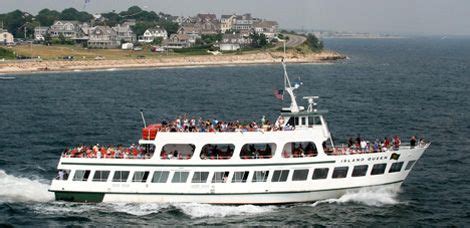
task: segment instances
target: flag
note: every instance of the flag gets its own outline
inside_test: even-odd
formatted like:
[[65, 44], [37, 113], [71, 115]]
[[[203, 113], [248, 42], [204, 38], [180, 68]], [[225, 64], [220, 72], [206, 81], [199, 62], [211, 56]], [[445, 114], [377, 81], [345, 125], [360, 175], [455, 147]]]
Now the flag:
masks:
[[283, 100], [283, 96], [284, 92], [283, 90], [276, 90], [278, 89], [274, 90], [274, 94], [277, 99], [282, 100]]

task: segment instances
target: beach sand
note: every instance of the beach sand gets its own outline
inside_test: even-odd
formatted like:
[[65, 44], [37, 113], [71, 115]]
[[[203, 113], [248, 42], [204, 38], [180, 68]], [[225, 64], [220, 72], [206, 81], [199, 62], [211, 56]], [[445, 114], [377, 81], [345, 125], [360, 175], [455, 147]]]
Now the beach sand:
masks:
[[[180, 67], [202, 66], [233, 65], [266, 64], [279, 63], [284, 55], [282, 52], [258, 52], [260, 53], [240, 54], [206, 55], [200, 56], [163, 56], [155, 58], [141, 59], [109, 60], [83, 60], [65, 61], [61, 60], [55, 61], [10, 61], [0, 62], [0, 73], [9, 74], [31, 73], [40, 72], [59, 71], [63, 72], [74, 71], [103, 70], [107, 69], [138, 68]], [[319, 63], [346, 58], [345, 56], [335, 52], [327, 51], [319, 53], [300, 54], [298, 53], [287, 53], [284, 60], [291, 63]]]

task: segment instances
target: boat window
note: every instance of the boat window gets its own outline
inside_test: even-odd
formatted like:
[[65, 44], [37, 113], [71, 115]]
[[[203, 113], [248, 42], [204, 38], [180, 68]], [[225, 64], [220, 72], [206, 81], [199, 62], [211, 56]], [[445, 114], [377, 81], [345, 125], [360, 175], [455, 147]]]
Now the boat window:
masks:
[[367, 172], [368, 168], [368, 165], [357, 165], [359, 166], [354, 166], [353, 172], [352, 173], [352, 177], [356, 177], [365, 176]]
[[283, 147], [282, 157], [287, 158], [293, 158], [310, 157], [314, 157], [318, 155], [317, 149], [314, 142], [290, 142], [285, 144], [284, 149]]
[[228, 179], [229, 173], [230, 172], [226, 171], [224, 172], [214, 172], [214, 175], [212, 179], [212, 183], [226, 183]]
[[240, 172], [235, 172], [232, 179], [232, 183], [246, 183], [247, 179], [248, 179], [249, 171], [238, 171]]
[[307, 125], [306, 121], [307, 123], [306, 117], [301, 117], [301, 125], [305, 125], [303, 126]]
[[295, 117], [293, 118], [294, 120], [294, 126], [298, 126], [299, 124], [299, 117]]
[[275, 170], [272, 177], [271, 182], [286, 182], [288, 177], [289, 171], [290, 170]]
[[267, 159], [271, 158], [274, 154], [276, 149], [276, 145], [273, 143], [261, 143], [257, 144], [245, 144], [242, 148], [240, 154], [240, 158], [243, 159]]
[[329, 138], [323, 142], [322, 145], [323, 151], [328, 155], [333, 155], [334, 150], [330, 138]]
[[175, 172], [174, 174], [171, 182], [174, 183], [186, 183], [189, 173], [190, 172]]
[[350, 168], [346, 166], [344, 167], [336, 167], [333, 172], [332, 177], [333, 178], [345, 178], [347, 176], [348, 168]]
[[59, 169], [57, 175], [55, 179], [58, 180], [64, 180], [64, 181], [68, 180], [71, 170], [67, 169]]
[[383, 164], [375, 164], [372, 169], [371, 174], [371, 175], [375, 175], [384, 174], [385, 170], [387, 164], [385, 163], [381, 163]]
[[204, 159], [219, 160], [229, 159], [232, 157], [234, 150], [235, 146], [232, 144], [207, 144], [202, 148], [200, 156], [201, 159], [206, 160]]
[[269, 171], [255, 171], [252, 179], [252, 182], [266, 182], [267, 180], [268, 174], [269, 176]]
[[390, 168], [389, 171], [389, 173], [400, 172], [403, 166], [404, 162], [395, 162], [397, 163], [393, 163]]
[[206, 183], [208, 178], [209, 172], [194, 172], [192, 179], [192, 183]]
[[110, 171], [106, 171], [98, 170], [94, 173], [92, 181], [97, 182], [106, 182], [108, 178]]
[[161, 159], [173, 159], [186, 160], [191, 159], [194, 153], [195, 148], [195, 144], [166, 144], [162, 149], [160, 155]]
[[415, 164], [416, 160], [412, 160], [408, 162], [405, 168], [405, 170], [410, 170], [413, 166]]
[[329, 170], [328, 168], [316, 168], [313, 173], [312, 179], [314, 180], [319, 179], [326, 179], [328, 174]]
[[319, 116], [312, 117], [314, 116], [309, 116], [308, 119], [308, 126], [319, 125], [321, 125], [321, 120]]
[[[146, 159], [153, 157], [155, 150], [155, 145], [153, 144], [141, 144], [140, 146], [141, 150], [141, 154], [145, 157], [143, 158], [148, 158]], [[134, 156], [138, 157], [140, 155], [134, 155], [139, 153], [136, 152], [138, 151], [135, 147], [131, 152]]]
[[111, 181], [116, 182], [127, 182], [128, 177], [130, 172], [128, 171], [115, 171], [114, 173], [113, 180]]
[[294, 170], [292, 178], [293, 181], [303, 181], [307, 179], [308, 174], [309, 170], [307, 169], [303, 169], [301, 170]]
[[169, 171], [155, 171], [153, 175], [152, 180], [151, 182], [154, 183], [166, 183], [168, 179], [169, 173]]
[[90, 170], [76, 170], [73, 178], [73, 181], [87, 181], [90, 173]]
[[140, 182], [145, 183], [149, 175], [149, 171], [136, 171], [135, 173], [134, 171], [134, 175], [132, 179], [132, 182]]

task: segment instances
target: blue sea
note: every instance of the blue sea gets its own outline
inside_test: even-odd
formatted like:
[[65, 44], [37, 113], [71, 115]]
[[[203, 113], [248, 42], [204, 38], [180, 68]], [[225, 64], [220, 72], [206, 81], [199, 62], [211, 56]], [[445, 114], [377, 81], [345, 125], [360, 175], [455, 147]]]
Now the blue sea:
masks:
[[288, 71], [293, 80], [301, 79], [303, 85], [298, 91], [299, 104], [302, 97], [308, 95], [320, 95], [319, 108], [330, 110], [326, 116], [336, 144], [345, 143], [348, 138], [358, 134], [371, 140], [397, 134], [406, 142], [412, 134], [433, 141], [431, 146], [416, 165], [399, 192], [377, 191], [351, 192], [338, 199], [330, 199], [318, 202], [277, 206], [223, 206], [188, 203], [184, 204], [139, 204], [107, 203], [91, 204], [56, 202], [47, 190], [51, 179], [56, 175], [56, 166], [61, 152], [65, 147], [80, 144], [130, 144], [138, 141], [142, 124], [138, 110], [143, 109], [148, 122], [159, 122], [186, 113], [192, 116], [244, 121], [261, 119], [263, 115], [272, 120], [276, 118], [281, 107], [289, 104], [275, 99], [273, 90], [281, 87], [283, 74], [281, 65], [272, 65], [166, 69], [114, 70], [95, 72], [54, 73], [17, 75], [15, 80], [0, 80], [0, 225], [29, 226], [178, 225], [225, 225], [274, 226], [291, 225], [344, 226], [468, 226], [470, 222], [470, 77], [470, 38], [449, 38], [422, 37], [397, 39], [326, 39], [326, 48], [346, 54], [350, 59], [327, 64], [288, 64]]

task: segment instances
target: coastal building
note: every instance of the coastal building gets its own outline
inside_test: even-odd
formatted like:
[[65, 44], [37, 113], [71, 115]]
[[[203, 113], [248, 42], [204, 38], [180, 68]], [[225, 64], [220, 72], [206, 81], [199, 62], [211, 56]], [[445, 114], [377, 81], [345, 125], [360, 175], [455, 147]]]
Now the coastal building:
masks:
[[189, 37], [189, 41], [194, 44], [196, 41], [196, 40], [201, 38], [201, 32], [199, 27], [195, 26], [195, 24], [191, 24], [187, 23], [189, 24], [183, 24], [179, 29], [177, 32], [177, 34], [181, 34], [188, 35]]
[[267, 36], [266, 37], [270, 39], [274, 38], [277, 34], [278, 30], [278, 23], [275, 21], [261, 20], [263, 21], [258, 21], [253, 24], [253, 31], [259, 34], [263, 34]]
[[191, 38], [189, 35], [185, 34], [173, 34], [171, 35], [170, 35], [169, 39], [165, 40], [162, 44], [163, 48], [168, 49], [176, 49], [187, 48], [192, 46], [193, 42], [191, 42]]
[[221, 15], [220, 26], [221, 33], [225, 33], [227, 31], [232, 30], [232, 27], [235, 22], [236, 16], [235, 14], [231, 15]]
[[37, 41], [44, 41], [49, 29], [49, 27], [41, 26], [39, 26], [34, 28], [34, 39]]
[[57, 20], [59, 21], [55, 21], [48, 31], [52, 38], [53, 37], [58, 37], [61, 35], [65, 37], [66, 38], [72, 39], [77, 38], [79, 31], [80, 33], [80, 29], [79, 22], [77, 21], [69, 21]]
[[235, 51], [247, 45], [251, 42], [251, 39], [247, 36], [243, 35], [239, 33], [234, 33], [232, 34], [224, 34], [222, 40], [219, 45], [219, 49], [222, 51]]
[[154, 28], [151, 28], [146, 30], [142, 36], [140, 36], [138, 41], [142, 43], [150, 43], [154, 41], [155, 39], [160, 37], [161, 38], [164, 40], [166, 40], [168, 38], [168, 34], [166, 30], [163, 28], [158, 27]]
[[88, 43], [87, 43], [89, 48], [119, 48], [120, 46], [120, 40], [118, 40], [118, 36], [115, 30], [114, 30], [108, 26], [98, 26], [91, 28], [89, 31], [89, 38]]
[[200, 31], [198, 32], [202, 35], [212, 35], [220, 33], [220, 25], [218, 21], [208, 20], [204, 21], [196, 22], [195, 27]]
[[197, 14], [196, 18], [196, 22], [209, 22], [207, 21], [217, 22], [218, 20], [216, 15], [214, 14]]
[[248, 14], [238, 15], [235, 18], [234, 24], [232, 25], [232, 29], [235, 30], [239, 31], [242, 30], [248, 30], [252, 29], [252, 26], [254, 22], [258, 20], [258, 19], [253, 18], [250, 13], [246, 13]]
[[14, 36], [6, 30], [2, 28], [0, 28], [0, 44], [5, 45], [9, 44], [13, 44], [14, 42]]
[[118, 41], [122, 41], [131, 43], [135, 43], [137, 41], [136, 36], [133, 31], [132, 32], [131, 26], [133, 26], [137, 23], [136, 22], [135, 20], [128, 20], [120, 24], [119, 24], [113, 27], [112, 29], [116, 32]]

